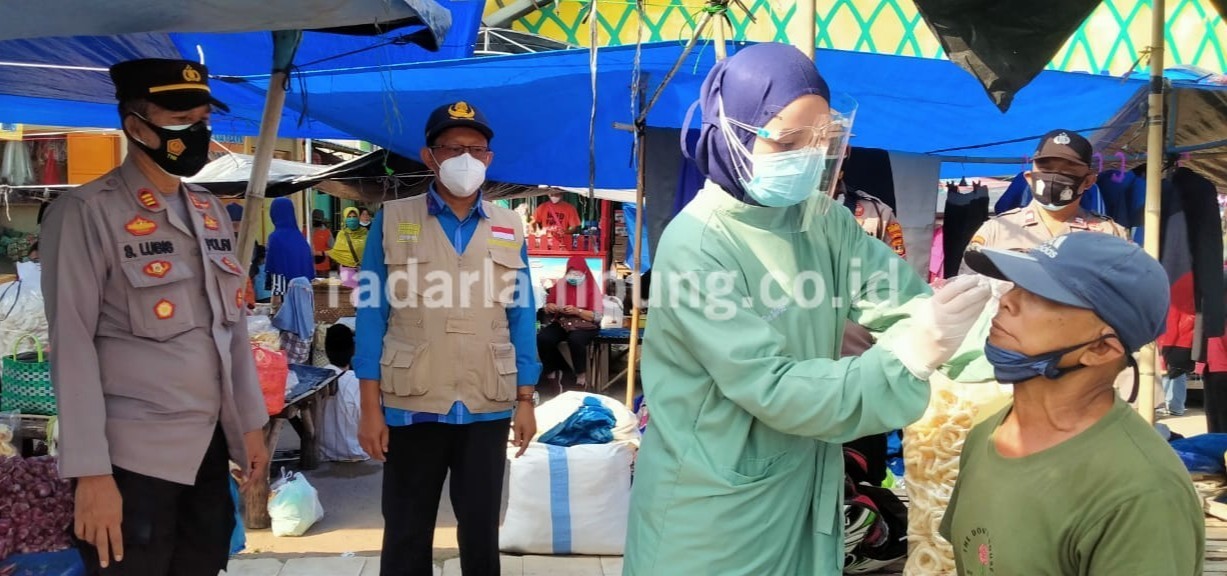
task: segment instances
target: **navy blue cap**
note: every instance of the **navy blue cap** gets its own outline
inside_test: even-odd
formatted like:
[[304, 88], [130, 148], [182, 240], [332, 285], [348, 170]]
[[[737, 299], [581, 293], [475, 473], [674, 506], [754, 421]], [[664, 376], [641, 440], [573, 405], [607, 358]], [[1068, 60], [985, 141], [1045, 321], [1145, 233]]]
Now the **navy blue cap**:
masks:
[[1162, 266], [1135, 244], [1108, 234], [1093, 232], [1076, 232], [1057, 237], [1025, 253], [984, 248], [969, 251], [964, 255], [968, 266], [980, 274], [1010, 282], [1034, 294], [1065, 305], [1091, 310], [1114, 330], [1125, 347], [1132, 353], [1153, 340], [1165, 329], [1170, 297], [1170, 282]]
[[430, 115], [426, 124], [426, 143], [431, 144], [445, 130], [456, 127], [466, 127], [474, 129], [486, 136], [487, 140], [492, 140], [494, 134], [484, 116], [478, 109], [463, 101], [460, 101], [438, 107]]

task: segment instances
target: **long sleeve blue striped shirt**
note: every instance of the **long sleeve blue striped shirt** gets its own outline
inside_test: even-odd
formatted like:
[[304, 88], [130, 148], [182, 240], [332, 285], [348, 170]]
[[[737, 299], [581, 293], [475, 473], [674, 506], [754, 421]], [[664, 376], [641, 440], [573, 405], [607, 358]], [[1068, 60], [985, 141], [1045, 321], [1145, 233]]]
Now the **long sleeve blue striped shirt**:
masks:
[[[388, 276], [382, 239], [384, 213], [380, 212], [371, 226], [362, 262], [363, 276], [358, 290], [371, 299], [357, 310], [356, 349], [353, 366], [358, 379], [377, 380], [381, 377], [381, 359], [390, 310], [385, 288]], [[526, 266], [517, 276], [515, 302], [506, 309], [512, 343], [516, 349], [517, 380], [519, 386], [535, 386], [542, 370], [537, 353], [535, 316], [536, 306], [529, 270]], [[488, 218], [480, 199], [463, 219], [459, 218], [432, 188], [428, 192], [428, 213], [436, 219], [458, 254], [464, 253], [482, 218]], [[459, 425], [510, 418], [512, 411], [477, 414], [472, 412], [458, 399], [447, 414], [424, 413], [384, 407], [385, 418], [388, 426], [406, 426], [419, 423], [442, 423]], [[527, 263], [526, 245], [520, 253]]]

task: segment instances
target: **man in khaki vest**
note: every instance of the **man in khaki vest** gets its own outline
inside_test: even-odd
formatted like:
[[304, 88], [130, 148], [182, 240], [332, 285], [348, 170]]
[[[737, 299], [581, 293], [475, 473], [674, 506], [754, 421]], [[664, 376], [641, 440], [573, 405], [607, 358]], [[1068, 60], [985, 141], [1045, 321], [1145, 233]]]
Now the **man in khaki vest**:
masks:
[[431, 576], [434, 527], [443, 483], [450, 471], [449, 491], [458, 522], [457, 533], [463, 573], [467, 576], [499, 575], [498, 532], [509, 425], [520, 456], [537, 431], [532, 396], [541, 370], [536, 347], [535, 306], [522, 221], [516, 213], [483, 200], [479, 192], [493, 154], [489, 147], [493, 132], [480, 111], [463, 101], [436, 108], [428, 120], [421, 158], [437, 177], [427, 194], [386, 203], [370, 228], [360, 276], [354, 368], [361, 387], [360, 444], [374, 459], [385, 462], [382, 506], [385, 525], [381, 565], [382, 576]]
[[240, 463], [248, 480], [265, 473], [268, 457], [261, 429], [268, 419], [249, 344], [244, 299], [246, 273], [239, 267], [231, 221], [223, 205], [201, 188], [183, 184], [180, 178], [196, 174], [208, 162], [210, 109], [226, 107], [211, 97], [205, 67], [183, 60], [136, 60], [110, 68], [129, 151], [121, 167], [56, 199], [43, 226], [44, 295], [51, 340], [52, 378], [56, 388], [60, 433], [59, 474], [75, 481], [75, 531], [92, 570], [100, 565], [103, 576], [216, 576], [227, 564], [235, 515], [229, 489], [229, 460]]

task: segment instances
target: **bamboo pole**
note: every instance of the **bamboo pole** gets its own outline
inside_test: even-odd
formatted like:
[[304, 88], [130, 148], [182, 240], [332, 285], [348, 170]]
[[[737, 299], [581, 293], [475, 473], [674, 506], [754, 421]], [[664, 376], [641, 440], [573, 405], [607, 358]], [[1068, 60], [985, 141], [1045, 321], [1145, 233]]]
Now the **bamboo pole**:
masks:
[[724, 15], [718, 15], [715, 20], [713, 33], [714, 47], [715, 54], [717, 61], [727, 58], [727, 46], [726, 23]]
[[794, 46], [800, 50], [813, 61], [815, 54], [816, 26], [816, 0], [796, 0], [794, 14], [787, 31], [789, 39]]
[[[1148, 104], [1147, 188], [1144, 218], [1144, 251], [1158, 260], [1161, 220], [1161, 191], [1165, 141], [1164, 126], [1164, 82], [1163, 78], [1165, 47], [1165, 0], [1153, 0], [1150, 57], [1150, 70], [1151, 74]], [[1151, 343], [1142, 348], [1138, 359], [1139, 369], [1139, 389], [1136, 406], [1142, 417], [1149, 423], [1153, 424], [1155, 407], [1155, 368], [1157, 364], [1157, 347]]]

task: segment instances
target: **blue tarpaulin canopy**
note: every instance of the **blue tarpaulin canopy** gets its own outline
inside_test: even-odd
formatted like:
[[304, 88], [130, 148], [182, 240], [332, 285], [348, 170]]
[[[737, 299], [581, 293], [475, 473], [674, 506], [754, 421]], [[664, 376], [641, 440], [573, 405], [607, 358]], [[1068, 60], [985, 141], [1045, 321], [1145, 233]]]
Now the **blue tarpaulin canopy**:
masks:
[[[424, 144], [424, 121], [434, 106], [462, 99], [481, 109], [493, 125], [495, 158], [489, 177], [503, 182], [588, 187], [589, 116], [592, 106], [588, 50], [567, 50], [555, 52], [305, 73], [286, 103], [340, 130], [415, 158]], [[854, 126], [854, 146], [918, 153], [934, 153], [953, 158], [988, 159], [1017, 158], [1019, 167], [1039, 136], [1054, 127], [1092, 131], [1103, 124], [1144, 85], [1142, 81], [1075, 73], [1045, 72], [1019, 93], [1009, 113], [1001, 113], [984, 95], [976, 80], [949, 61], [819, 49], [816, 63], [834, 90], [850, 94], [860, 103]], [[596, 134], [597, 188], [635, 188], [631, 133], [614, 127], [614, 123], [632, 123], [632, 86], [636, 46], [599, 49]], [[701, 82], [716, 59], [709, 47], [693, 51], [650, 114], [649, 126], [680, 128], [688, 108], [698, 97]], [[682, 52], [678, 42], [643, 45], [640, 68], [650, 95]], [[1016, 139], [1020, 141], [973, 148], [966, 147]]]
[[[266, 91], [242, 80], [245, 75], [261, 75], [267, 81], [273, 48], [271, 35], [266, 32], [209, 33], [190, 32], [141, 32], [117, 35], [14, 39], [0, 41], [0, 122], [76, 127], [119, 128], [113, 90], [106, 68], [119, 61], [149, 57], [203, 60], [210, 70], [214, 94], [231, 107], [231, 113], [213, 116], [213, 128], [217, 134], [254, 135], [259, 131]], [[298, 70], [364, 67], [428, 60], [470, 57], [481, 14], [481, 3], [465, 1], [400, 1], [408, 14], [419, 13], [429, 26], [407, 27], [372, 36], [352, 36], [319, 32], [305, 32], [293, 62]], [[344, 138], [348, 135], [315, 118], [287, 109], [280, 126], [281, 137]], [[317, 9], [319, 4], [330, 4], [339, 10], [373, 3], [309, 0], [289, 12]], [[206, 23], [176, 29], [215, 30], [255, 30], [246, 19], [240, 25], [225, 27]], [[251, 14], [255, 4], [285, 4], [265, 1], [235, 7], [236, 14]], [[432, 53], [412, 42], [432, 44], [437, 40], [441, 50]], [[281, 19], [279, 27], [297, 23], [302, 17]], [[6, 22], [0, 24], [0, 37], [4, 36], [10, 13], [4, 11]], [[351, 22], [325, 19], [307, 23]], [[96, 34], [107, 29], [103, 28], [82, 31]], [[117, 10], [108, 2], [108, 10]]]

